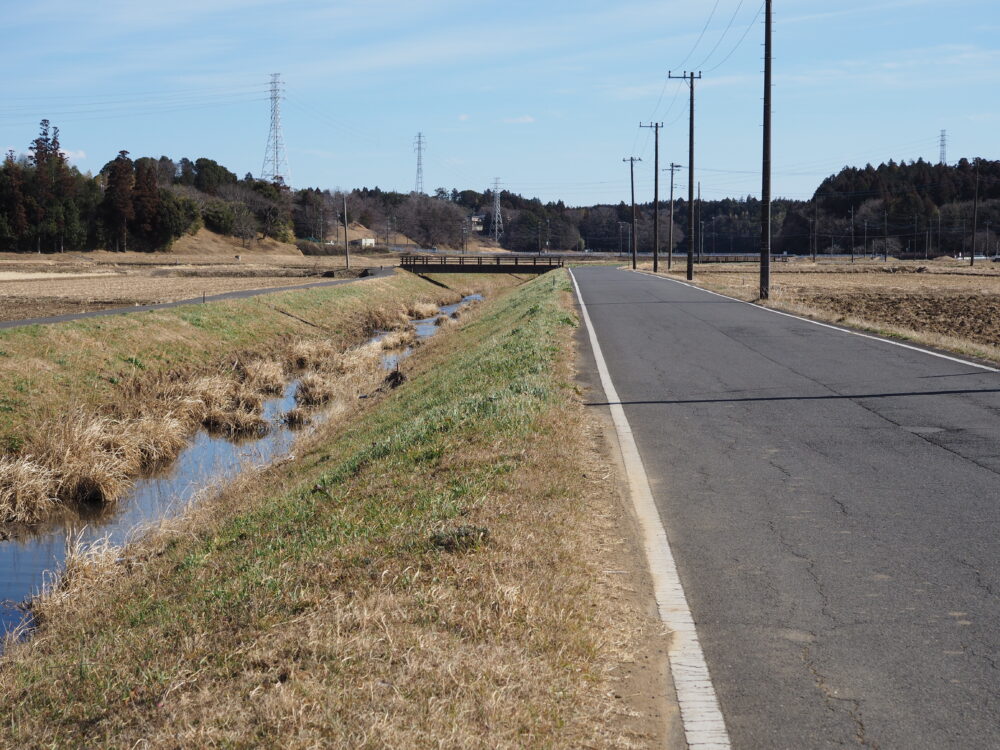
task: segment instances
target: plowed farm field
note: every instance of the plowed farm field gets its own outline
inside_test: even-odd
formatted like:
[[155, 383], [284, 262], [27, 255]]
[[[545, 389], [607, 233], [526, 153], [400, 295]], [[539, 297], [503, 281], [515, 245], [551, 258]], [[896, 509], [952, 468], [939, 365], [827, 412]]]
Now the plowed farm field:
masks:
[[[1000, 361], [1000, 264], [984, 262], [973, 267], [951, 260], [928, 262], [873, 262], [850, 264], [776, 263], [772, 265], [770, 306], [805, 314], [816, 318], [912, 339], [930, 345], [974, 354]], [[758, 298], [759, 272], [755, 264], [719, 266], [706, 264], [695, 268], [695, 283], [749, 302]]]

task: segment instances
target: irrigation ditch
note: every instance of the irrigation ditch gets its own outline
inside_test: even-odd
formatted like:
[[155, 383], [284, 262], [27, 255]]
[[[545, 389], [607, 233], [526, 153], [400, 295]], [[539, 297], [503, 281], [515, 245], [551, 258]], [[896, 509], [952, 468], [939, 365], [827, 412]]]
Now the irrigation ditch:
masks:
[[[292, 458], [296, 441], [358, 398], [370, 398], [405, 381], [399, 367], [420, 343], [454, 322], [463, 309], [485, 299], [476, 292], [449, 304], [416, 301], [395, 312], [368, 315], [363, 326], [372, 332], [366, 341], [343, 349], [330, 339], [299, 340], [290, 346], [284, 359], [252, 358], [233, 361], [230, 380], [201, 375], [183, 384], [152, 381], [132, 385], [153, 401], [171, 398], [174, 408], [127, 421], [77, 413], [52, 426], [54, 455], [0, 455], [0, 651], [8, 638], [22, 639], [32, 633], [32, 599], [56, 593], [68, 565], [121, 547], [162, 522], [181, 515], [194, 504], [242, 476]], [[71, 455], [78, 446], [82, 456]]]

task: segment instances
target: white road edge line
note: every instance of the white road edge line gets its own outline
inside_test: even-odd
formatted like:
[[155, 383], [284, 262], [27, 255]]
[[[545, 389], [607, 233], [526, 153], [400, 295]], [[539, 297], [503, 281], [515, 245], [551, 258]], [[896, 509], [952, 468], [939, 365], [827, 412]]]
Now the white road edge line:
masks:
[[571, 269], [569, 273], [573, 282], [619, 442], [634, 508], [642, 530], [645, 553], [653, 582], [655, 596], [661, 620], [672, 632], [668, 657], [676, 691], [686, 740], [692, 750], [730, 750], [730, 739], [699, 641], [694, 620], [689, 608], [665, 531], [654, 501], [646, 472], [630, 426], [612, 380], [581, 292]]
[[1000, 373], [1000, 369], [995, 368], [929, 350], [882, 337], [851, 330], [798, 315], [751, 303], [683, 281], [640, 270], [637, 273], [661, 280], [675, 283], [732, 301], [751, 306], [756, 309], [762, 310], [844, 333], [900, 347], [989, 372]]

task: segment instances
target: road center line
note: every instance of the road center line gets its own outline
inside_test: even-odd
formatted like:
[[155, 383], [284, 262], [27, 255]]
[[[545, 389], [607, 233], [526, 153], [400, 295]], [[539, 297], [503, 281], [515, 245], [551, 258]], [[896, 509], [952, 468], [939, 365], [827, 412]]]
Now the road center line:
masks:
[[570, 271], [602, 385], [609, 405], [624, 463], [634, 508], [642, 530], [644, 547], [653, 583], [655, 596], [661, 621], [673, 632], [668, 657], [677, 694], [686, 740], [693, 750], [730, 750], [730, 740], [683, 588], [663, 525], [654, 501], [645, 469], [631, 429], [608, 369], [577, 280]]
[[857, 331], [818, 321], [805, 317], [748, 302], [683, 281], [644, 271], [637, 271], [637, 273], [665, 281], [672, 282], [738, 303], [750, 306], [757, 309], [809, 323], [836, 331], [892, 345], [989, 372], [1000, 373], [998, 369], [916, 346], [878, 336]]

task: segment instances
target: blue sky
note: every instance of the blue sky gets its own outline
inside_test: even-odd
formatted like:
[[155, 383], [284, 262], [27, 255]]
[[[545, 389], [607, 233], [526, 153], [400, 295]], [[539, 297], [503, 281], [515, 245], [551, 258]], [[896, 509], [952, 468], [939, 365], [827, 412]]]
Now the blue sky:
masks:
[[[705, 71], [697, 90], [697, 173], [705, 198], [759, 194], [763, 29], [758, 0], [646, 0], [471, 3], [452, 0], [358, 0], [265, 2], [260, 0], [171, 0], [157, 4], [119, 1], [37, 0], [31, 4], [5, 0], [1, 90], [0, 147], [24, 151], [45, 116], [61, 129], [63, 146], [80, 169], [97, 171], [123, 147], [136, 156], [211, 157], [241, 175], [260, 172], [269, 128], [268, 74], [280, 71], [286, 88], [281, 117], [293, 186], [374, 187], [410, 191], [415, 180], [414, 136], [426, 135], [425, 187], [484, 189], [496, 177], [512, 191], [575, 205], [628, 200], [628, 167], [621, 158], [637, 155], [637, 196], [652, 198], [653, 138], [638, 122], [664, 121], [660, 161], [687, 164], [687, 92], [682, 82], [666, 81], [667, 71], [696, 68]], [[1000, 159], [1000, 9], [994, 1], [775, 0], [774, 191], [779, 196], [807, 198], [823, 177], [847, 164], [922, 158], [937, 161], [939, 130], [947, 128], [949, 162], [966, 155]]]

